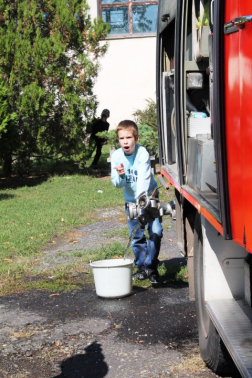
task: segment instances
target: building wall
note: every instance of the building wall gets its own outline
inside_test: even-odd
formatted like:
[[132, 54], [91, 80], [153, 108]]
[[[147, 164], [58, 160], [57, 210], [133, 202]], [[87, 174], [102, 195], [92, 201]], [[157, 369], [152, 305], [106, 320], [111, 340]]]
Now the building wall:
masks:
[[[99, 103], [97, 114], [99, 116], [103, 108], [108, 108], [111, 112], [108, 121], [110, 124], [110, 129], [114, 129], [121, 120], [126, 119], [134, 119], [133, 114], [136, 109], [144, 109], [146, 106], [146, 99], [150, 98], [154, 100], [156, 96], [155, 89], [155, 71], [156, 39], [155, 35], [150, 37], [140, 37], [113, 39], [108, 40], [109, 47], [107, 53], [100, 61], [101, 65], [98, 77], [93, 91], [97, 95], [97, 99]], [[89, 0], [91, 17], [97, 17], [98, 8], [96, 0]]]

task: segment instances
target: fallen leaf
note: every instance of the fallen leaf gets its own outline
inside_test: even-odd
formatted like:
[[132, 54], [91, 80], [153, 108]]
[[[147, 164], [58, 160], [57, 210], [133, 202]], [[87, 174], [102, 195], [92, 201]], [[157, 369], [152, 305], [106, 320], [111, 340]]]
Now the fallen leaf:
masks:
[[40, 238], [41, 237], [45, 234], [39, 234]]
[[115, 328], [121, 328], [121, 324], [114, 324]]
[[41, 260], [41, 258], [36, 258], [38, 259], [31, 260], [34, 262]]
[[58, 293], [53, 294], [49, 295], [49, 297], [55, 296], [59, 296], [61, 294]]
[[9, 244], [11, 242], [4, 242], [1, 244]]
[[59, 346], [61, 344], [59, 343], [61, 342], [57, 341], [55, 342], [56, 346]]
[[168, 241], [173, 242], [173, 240], [172, 239], [168, 239]]
[[75, 244], [73, 243], [79, 243], [77, 242], [79, 241], [75, 240], [71, 243]]
[[31, 223], [27, 223], [27, 225], [31, 225]]
[[10, 221], [9, 224], [12, 224], [12, 221]]
[[61, 221], [64, 222], [64, 218], [61, 218]]
[[3, 260], [11, 262], [14, 260], [12, 259], [6, 258]]
[[33, 239], [35, 237], [31, 236], [30, 239]]

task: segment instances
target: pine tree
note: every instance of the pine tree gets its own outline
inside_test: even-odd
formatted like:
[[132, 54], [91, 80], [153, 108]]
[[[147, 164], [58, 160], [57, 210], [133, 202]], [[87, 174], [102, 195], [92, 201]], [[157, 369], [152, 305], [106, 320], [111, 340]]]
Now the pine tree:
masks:
[[82, 153], [83, 147], [85, 121], [93, 117], [97, 105], [95, 96], [92, 91], [94, 81], [97, 76], [99, 59], [106, 52], [107, 44], [99, 42], [108, 34], [108, 26], [99, 18], [91, 21], [86, 0], [0, 0], [0, 160], [4, 167], [5, 174], [11, 173], [11, 164], [14, 159], [21, 160], [37, 157], [75, 156]]

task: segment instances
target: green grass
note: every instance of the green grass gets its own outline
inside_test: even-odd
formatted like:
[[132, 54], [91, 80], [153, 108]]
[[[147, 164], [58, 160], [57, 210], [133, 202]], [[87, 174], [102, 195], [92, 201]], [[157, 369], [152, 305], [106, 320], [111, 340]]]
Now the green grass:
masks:
[[[162, 283], [165, 284], [175, 282], [183, 282], [187, 283], [188, 281], [188, 270], [187, 266], [183, 266], [182, 264], [178, 265], [173, 265], [169, 264], [169, 261], [164, 262], [158, 266], [158, 272], [160, 276], [161, 280]], [[152, 285], [149, 281], [148, 279], [142, 281], [138, 280], [134, 280], [134, 286], [145, 288], [151, 287]], [[138, 271], [134, 268], [134, 272]]]
[[15, 277], [10, 280], [4, 280], [4, 285], [0, 287], [0, 291], [1, 295], [8, 295], [14, 292], [16, 293], [23, 292], [34, 289], [41, 290], [47, 290], [51, 292], [64, 292], [69, 291], [75, 289], [80, 289], [87, 282], [91, 282], [91, 272], [85, 272], [84, 270], [79, 274], [73, 274], [73, 265], [66, 265], [61, 267], [54, 271], [54, 275], [44, 274], [29, 276], [25, 275], [25, 274], [19, 277]]
[[63, 263], [58, 266], [42, 272], [37, 270], [36, 265], [36, 260], [22, 259], [22, 264], [15, 262], [11, 263], [10, 268], [5, 276], [2, 271], [0, 277], [0, 295], [6, 295], [15, 292], [21, 292], [33, 289], [48, 290], [52, 292], [61, 291], [67, 291], [80, 288], [87, 283], [93, 282], [93, 276], [92, 271], [89, 266], [90, 261], [94, 261], [115, 258], [121, 258], [124, 256], [125, 246], [118, 242], [113, 242], [107, 246], [102, 246], [93, 250], [83, 251], [75, 251], [64, 255], [67, 257], [71, 257], [73, 258], [71, 263]]
[[[54, 280], [48, 280], [46, 275], [42, 274], [39, 278], [27, 281], [26, 277], [32, 274], [45, 247], [57, 236], [63, 235], [70, 231], [91, 223], [97, 221], [95, 210], [120, 206], [124, 204], [123, 193], [112, 185], [109, 176], [102, 174], [102, 170], [97, 172], [79, 165], [72, 161], [58, 161], [39, 163], [35, 162], [29, 175], [0, 179], [0, 254], [1, 258], [0, 271], [0, 295], [30, 288], [41, 288], [55, 290], [75, 287], [76, 281], [72, 273], [81, 271], [75, 263], [69, 266], [62, 266], [53, 271]], [[86, 262], [123, 255], [125, 246], [118, 243], [111, 243], [109, 246], [85, 253], [81, 251], [75, 252], [71, 255], [77, 258], [84, 272]], [[102, 169], [109, 169], [107, 158], [109, 154], [109, 147], [105, 145], [99, 165]], [[128, 228], [126, 227], [121, 230], [108, 231], [108, 236], [128, 238]], [[170, 201], [174, 196], [174, 190], [167, 191], [160, 189], [160, 198], [161, 202]], [[87, 167], [91, 164], [92, 158], [86, 163]], [[97, 192], [102, 189], [102, 193]]]
[[[63, 235], [69, 231], [96, 221], [94, 209], [108, 208], [124, 204], [123, 194], [111, 184], [110, 178], [88, 169], [79, 170], [78, 166], [72, 162], [51, 162], [47, 162], [46, 167], [50, 173], [61, 173], [53, 175], [45, 175], [44, 166], [34, 165], [32, 176], [12, 177], [11, 179], [1, 178], [0, 183], [1, 187], [0, 194], [0, 254], [1, 258], [0, 271], [0, 293], [7, 284], [21, 279], [36, 266], [36, 261], [40, 256], [42, 249], [56, 236]], [[107, 162], [108, 152], [108, 147], [103, 154], [99, 165], [104, 168], [110, 168]], [[104, 193], [97, 193], [101, 189]], [[87, 166], [92, 162], [88, 161]]]
[[[26, 256], [39, 251], [46, 242], [50, 242], [54, 236], [63, 234], [68, 230], [87, 224], [92, 223], [93, 209], [103, 208], [120, 205], [124, 202], [122, 196], [118, 193], [118, 189], [114, 188], [109, 179], [97, 179], [92, 177], [77, 175], [70, 176], [58, 176], [52, 177], [41, 184], [34, 187], [24, 187], [17, 189], [9, 189], [0, 192], [1, 201], [0, 216], [1, 220], [0, 231], [0, 253], [3, 258], [13, 258], [17, 256]], [[101, 189], [104, 193], [97, 193]]]
[[86, 264], [90, 262], [91, 261], [103, 260], [107, 259], [123, 257], [125, 249], [125, 245], [123, 245], [119, 242], [116, 241], [111, 243], [107, 246], [102, 246], [93, 250], [83, 251], [78, 251], [72, 252], [68, 255], [75, 257], [78, 257], [78, 263], [82, 264], [80, 263]]
[[[107, 231], [106, 233], [106, 237], [111, 237], [109, 238], [116, 237], [121, 237], [126, 239], [129, 238], [129, 233], [127, 225], [125, 223], [125, 228], [123, 228], [119, 230]], [[125, 219], [126, 221], [126, 218]]]
[[164, 262], [159, 266], [158, 270], [163, 282], [177, 281], [184, 282], [188, 282], [188, 268], [181, 263], [179, 264], [181, 265], [175, 265], [169, 264], [169, 260]]

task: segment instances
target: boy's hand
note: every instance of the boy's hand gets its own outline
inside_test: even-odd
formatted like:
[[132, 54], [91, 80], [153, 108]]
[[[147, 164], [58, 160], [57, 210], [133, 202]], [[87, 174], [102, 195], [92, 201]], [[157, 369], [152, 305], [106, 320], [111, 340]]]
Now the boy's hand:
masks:
[[118, 166], [114, 167], [115, 170], [116, 168], [117, 173], [121, 176], [123, 176], [125, 173], [123, 164], [122, 163]]

